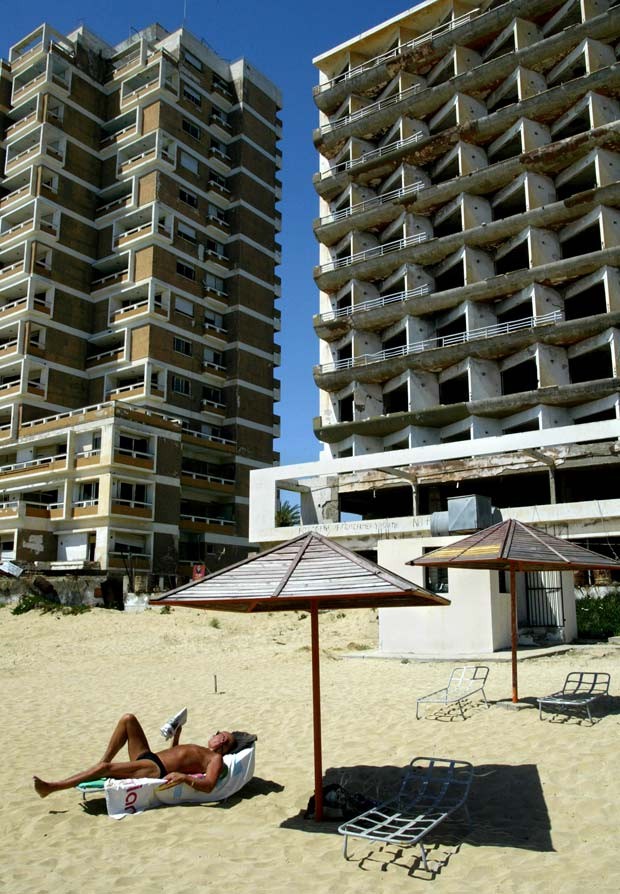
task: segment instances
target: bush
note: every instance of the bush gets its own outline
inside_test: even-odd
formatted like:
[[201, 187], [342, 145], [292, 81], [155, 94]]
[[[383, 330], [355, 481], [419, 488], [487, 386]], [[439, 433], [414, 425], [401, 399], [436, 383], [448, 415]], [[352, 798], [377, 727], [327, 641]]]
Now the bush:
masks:
[[35, 610], [39, 610], [43, 613], [54, 613], [66, 615], [75, 615], [84, 613], [90, 611], [90, 607], [86, 605], [76, 605], [66, 606], [54, 601], [49, 600], [42, 596], [37, 594], [27, 594], [22, 596], [17, 604], [12, 610], [12, 615], [20, 615]]
[[577, 626], [580, 637], [599, 639], [605, 639], [611, 636], [620, 635], [620, 589], [610, 591], [601, 597], [586, 596], [576, 601]]

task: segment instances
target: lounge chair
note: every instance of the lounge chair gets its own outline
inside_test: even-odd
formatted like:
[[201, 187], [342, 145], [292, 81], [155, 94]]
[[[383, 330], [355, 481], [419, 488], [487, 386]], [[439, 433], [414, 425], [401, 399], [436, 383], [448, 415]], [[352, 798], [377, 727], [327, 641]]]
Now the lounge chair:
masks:
[[583, 709], [588, 720], [593, 724], [590, 707], [595, 701], [609, 694], [610, 677], [609, 673], [599, 672], [570, 672], [567, 676], [561, 690], [551, 694], [537, 699], [539, 706], [539, 718], [542, 719], [543, 706], [557, 712], [562, 711], [569, 712], [573, 710]]
[[419, 704], [434, 704], [447, 705], [457, 703], [464, 720], [465, 716], [461, 702], [479, 691], [487, 707], [488, 703], [484, 690], [484, 686], [488, 676], [489, 668], [481, 665], [468, 665], [454, 668], [451, 673], [447, 687], [440, 689], [416, 700], [416, 719], [419, 719]]
[[348, 860], [347, 846], [349, 837], [361, 838], [382, 843], [408, 846], [419, 845], [424, 868], [428, 871], [427, 855], [422, 841], [426, 835], [457, 810], [463, 806], [469, 823], [469, 815], [466, 804], [473, 776], [473, 766], [468, 762], [449, 759], [426, 757], [415, 757], [409, 765], [397, 796], [372, 808], [341, 825], [337, 831], [344, 836], [343, 855]]

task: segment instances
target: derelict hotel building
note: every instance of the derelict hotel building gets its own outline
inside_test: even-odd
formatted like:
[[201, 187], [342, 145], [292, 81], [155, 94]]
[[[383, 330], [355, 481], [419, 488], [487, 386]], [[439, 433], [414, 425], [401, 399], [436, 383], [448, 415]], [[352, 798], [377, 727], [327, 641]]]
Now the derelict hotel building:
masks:
[[276, 299], [280, 295], [278, 233], [280, 102], [279, 90], [243, 60], [229, 64], [184, 28], [172, 34], [155, 24], [114, 48], [83, 28], [63, 36], [45, 24], [12, 47], [0, 70], [0, 535], [2, 558], [40, 567], [122, 569], [129, 554], [135, 570], [184, 573], [197, 561], [212, 567], [243, 557], [247, 546], [249, 470], [276, 462], [273, 444], [279, 425], [272, 406], [279, 397]]

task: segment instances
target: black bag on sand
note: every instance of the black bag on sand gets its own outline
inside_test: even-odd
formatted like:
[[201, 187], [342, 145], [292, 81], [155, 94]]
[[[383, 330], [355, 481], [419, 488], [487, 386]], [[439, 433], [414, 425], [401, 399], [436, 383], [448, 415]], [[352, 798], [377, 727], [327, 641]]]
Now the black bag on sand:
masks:
[[[329, 784], [323, 788], [323, 821], [341, 821], [350, 819], [376, 806], [377, 802], [360, 794], [348, 791], [339, 784]], [[311, 795], [303, 819], [312, 819], [315, 815], [315, 795]]]

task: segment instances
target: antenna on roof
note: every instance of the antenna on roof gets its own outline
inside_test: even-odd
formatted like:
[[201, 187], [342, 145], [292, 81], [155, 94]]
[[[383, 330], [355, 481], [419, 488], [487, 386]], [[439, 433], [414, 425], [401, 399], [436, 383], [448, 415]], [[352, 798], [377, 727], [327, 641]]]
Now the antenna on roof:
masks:
[[184, 7], [183, 18], [183, 26], [184, 28], [186, 24], [187, 12], [187, 0], [184, 0], [183, 7]]

